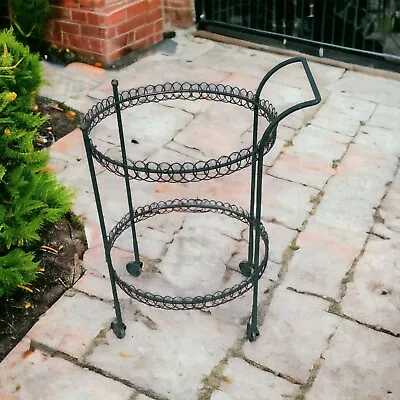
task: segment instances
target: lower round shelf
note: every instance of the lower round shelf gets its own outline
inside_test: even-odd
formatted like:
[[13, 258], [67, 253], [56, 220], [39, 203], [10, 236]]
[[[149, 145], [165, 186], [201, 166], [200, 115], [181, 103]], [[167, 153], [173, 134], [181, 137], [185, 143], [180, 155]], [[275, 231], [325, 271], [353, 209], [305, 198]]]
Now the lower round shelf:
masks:
[[[157, 308], [180, 310], [211, 308], [228, 302], [242, 295], [251, 289], [254, 285], [254, 281], [260, 278], [264, 272], [266, 267], [268, 258], [269, 240], [265, 228], [261, 223], [260, 230], [260, 236], [265, 248], [264, 256], [259, 265], [258, 276], [254, 276], [254, 268], [251, 268], [251, 273], [247, 274], [241, 282], [233, 286], [211, 294], [188, 297], [180, 297], [164, 296], [147, 292], [137, 288], [120, 278], [115, 270], [113, 272], [117, 283], [122, 290], [132, 298], [138, 301]], [[132, 222], [136, 223], [157, 215], [173, 212], [203, 213], [212, 212], [225, 215], [229, 217], [234, 218], [250, 226], [250, 215], [241, 208], [230, 204], [212, 200], [202, 199], [177, 199], [169, 201], [155, 203], [142, 207], [136, 209], [133, 216], [128, 213], [112, 230], [109, 235], [109, 248], [111, 249], [118, 237], [127, 229], [131, 226]]]

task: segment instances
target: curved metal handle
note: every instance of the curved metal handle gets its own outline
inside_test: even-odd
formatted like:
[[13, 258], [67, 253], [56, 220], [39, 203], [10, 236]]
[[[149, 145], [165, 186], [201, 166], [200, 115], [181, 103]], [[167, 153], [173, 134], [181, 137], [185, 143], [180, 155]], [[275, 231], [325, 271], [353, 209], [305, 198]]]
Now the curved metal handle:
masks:
[[263, 148], [268, 138], [271, 131], [276, 128], [276, 127], [280, 121], [289, 115], [301, 109], [313, 106], [319, 104], [321, 100], [321, 96], [307, 61], [304, 57], [295, 57], [280, 63], [270, 70], [265, 76], [260, 83], [258, 87], [255, 96], [256, 105], [259, 101], [261, 92], [267, 82], [273, 74], [274, 74], [279, 70], [291, 64], [300, 62], [303, 67], [314, 96], [314, 99], [306, 101], [300, 103], [290, 107], [278, 115], [270, 124], [264, 133], [261, 139], [259, 144], [261, 148]]

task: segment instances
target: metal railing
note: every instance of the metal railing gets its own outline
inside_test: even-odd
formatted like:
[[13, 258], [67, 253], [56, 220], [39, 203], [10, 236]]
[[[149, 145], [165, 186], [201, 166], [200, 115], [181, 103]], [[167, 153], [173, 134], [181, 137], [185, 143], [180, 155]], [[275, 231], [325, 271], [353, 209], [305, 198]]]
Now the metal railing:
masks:
[[400, 62], [400, 0], [196, 0], [196, 7], [197, 21], [200, 29], [206, 29], [212, 26], [231, 29], [245, 33], [271, 37], [282, 41], [284, 46], [289, 41], [302, 42], [307, 45], [316, 46], [319, 50], [320, 57], [324, 55], [324, 49], [329, 48], [353, 52], [384, 59], [388, 61]]

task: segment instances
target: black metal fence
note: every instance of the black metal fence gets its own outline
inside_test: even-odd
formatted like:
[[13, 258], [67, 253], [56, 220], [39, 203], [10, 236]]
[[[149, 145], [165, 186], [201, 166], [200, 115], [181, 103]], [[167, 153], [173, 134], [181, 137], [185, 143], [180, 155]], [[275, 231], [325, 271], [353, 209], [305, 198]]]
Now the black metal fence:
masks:
[[196, 6], [197, 20], [199, 28], [213, 31], [213, 27], [228, 29], [239, 32], [278, 39], [282, 45], [287, 45], [288, 41], [300, 43], [317, 48], [319, 55], [323, 57], [325, 49], [333, 49], [361, 54], [370, 57], [375, 57], [396, 63], [400, 63], [400, 0], [196, 0]]

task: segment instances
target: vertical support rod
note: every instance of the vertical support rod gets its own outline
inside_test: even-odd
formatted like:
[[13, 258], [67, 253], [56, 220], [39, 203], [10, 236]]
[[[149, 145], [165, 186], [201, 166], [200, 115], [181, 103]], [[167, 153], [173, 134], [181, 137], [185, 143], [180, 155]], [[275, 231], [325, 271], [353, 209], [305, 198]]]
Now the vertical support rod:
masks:
[[[362, 49], [365, 50], [366, 50], [366, 35], [364, 34], [362, 34], [363, 39], [362, 40]], [[365, 18], [366, 14], [367, 16], [368, 10], [365, 9], [364, 11], [363, 18]]]
[[256, 166], [257, 158], [257, 147], [258, 125], [258, 110], [259, 112], [258, 104], [255, 104], [254, 109], [253, 121], [253, 125], [252, 158], [251, 178], [250, 201], [250, 212], [249, 235], [248, 260], [249, 266], [253, 267], [252, 263], [253, 259], [254, 249], [254, 227], [255, 205], [256, 192], [255, 194], [256, 183], [257, 165]]
[[256, 3], [256, 15], [254, 28], [257, 29], [259, 29], [260, 10], [259, 5], [260, 7], [260, 3], [258, 0]]
[[344, 46], [345, 38], [346, 29], [347, 21], [348, 10], [349, 6], [347, 5], [345, 6], [344, 17], [343, 28], [342, 35], [341, 46]]
[[359, 0], [356, 0], [356, 5], [354, 18], [353, 27], [353, 36], [352, 45], [353, 49], [355, 48], [356, 44], [356, 35], [358, 24], [358, 16], [359, 4]]
[[292, 34], [294, 37], [298, 37], [299, 35], [298, 29], [297, 10], [297, 0], [292, 0], [293, 4], [293, 19]]
[[261, 229], [260, 231], [261, 223], [261, 210], [262, 192], [263, 170], [263, 162], [264, 146], [260, 146], [258, 150], [257, 171], [256, 196], [256, 205], [255, 228], [256, 234], [254, 244], [254, 257], [253, 264], [254, 268], [253, 273], [253, 300], [251, 322], [251, 330], [257, 337], [258, 333], [258, 294], [259, 272], [260, 271], [259, 260]]
[[[326, 16], [326, 6], [327, 0], [324, 0], [323, 7], [322, 25], [321, 30], [321, 36], [320, 40], [323, 44], [325, 42], [324, 39], [325, 32]], [[315, 39], [313, 38], [312, 38], [313, 40]]]
[[287, 31], [286, 33], [287, 23], [287, 0], [284, 0], [284, 10], [283, 25], [282, 23], [283, 27], [283, 34], [285, 34], [286, 36]]
[[336, 20], [337, 4], [337, 0], [335, 0], [334, 5], [332, 20], [332, 30], [331, 43], [334, 44], [332, 43], [336, 42], [335, 40], [335, 32]]
[[276, 0], [273, 0], [273, 10], [272, 15], [273, 13], [272, 26], [272, 31], [275, 32], [277, 31], [277, 21], [276, 14], [277, 16]]
[[310, 13], [309, 18], [311, 18], [311, 39], [314, 40], [315, 40], [314, 36], [315, 26], [315, 5], [313, 1], [314, 0], [312, 0], [310, 4]]
[[125, 182], [127, 199], [130, 215], [132, 219], [131, 224], [132, 238], [135, 261], [136, 263], [140, 263], [140, 259], [137, 238], [135, 224], [133, 220], [134, 211], [133, 207], [128, 170], [127, 165], [127, 160], [125, 142], [123, 128], [120, 105], [120, 102], [118, 90], [118, 81], [114, 78], [111, 83], [113, 87], [113, 92], [117, 119], [121, 149], [123, 165]]
[[[248, 22], [247, 24], [248, 28], [251, 28], [251, 2], [249, 2], [248, 5]], [[242, 7], [244, 7], [244, 3], [242, 1]]]
[[195, 0], [195, 9], [196, 19], [196, 23], [199, 29], [202, 29], [202, 18], [205, 14], [204, 4], [204, 0]]
[[125, 336], [125, 326], [123, 322], [120, 305], [117, 292], [114, 271], [112, 264], [111, 253], [111, 248], [108, 240], [105, 223], [100, 194], [96, 175], [93, 160], [89, 136], [88, 134], [89, 126], [84, 123], [81, 127], [82, 131], [89, 169], [91, 179], [94, 193], [98, 216], [102, 237], [106, 260], [108, 268], [113, 298], [114, 306], [116, 317], [116, 323], [112, 325], [113, 330], [117, 337], [121, 339]]

